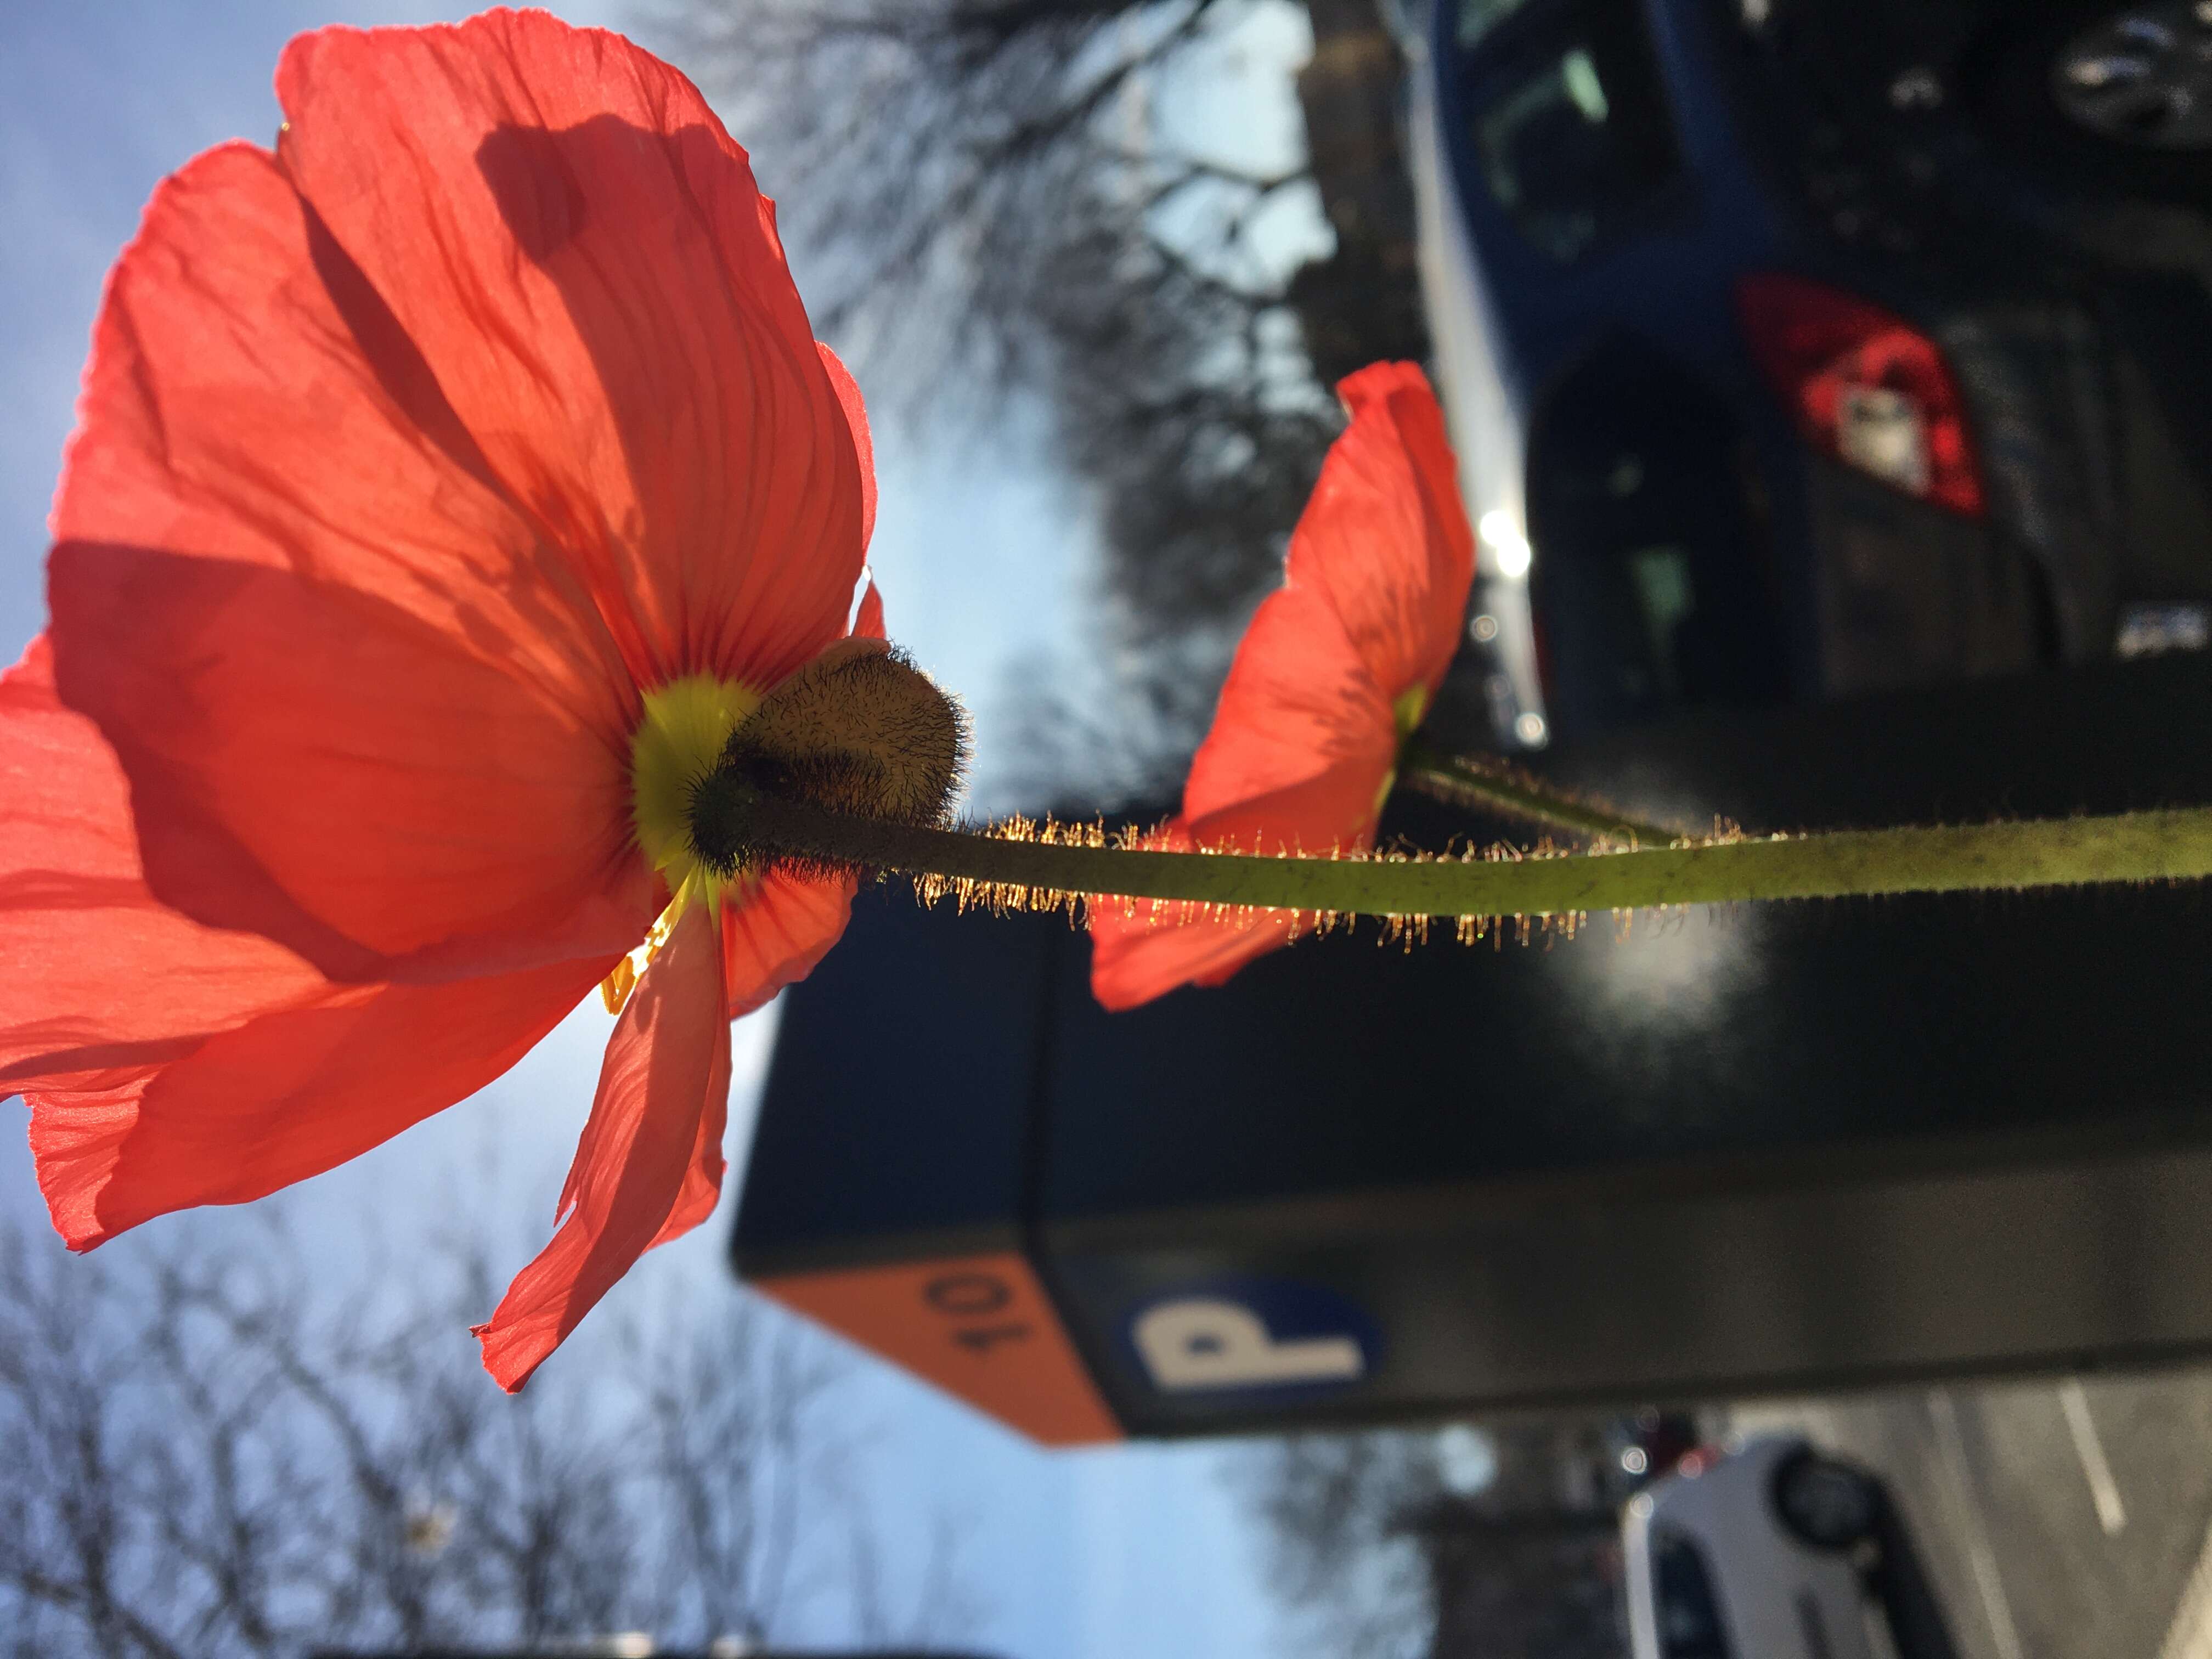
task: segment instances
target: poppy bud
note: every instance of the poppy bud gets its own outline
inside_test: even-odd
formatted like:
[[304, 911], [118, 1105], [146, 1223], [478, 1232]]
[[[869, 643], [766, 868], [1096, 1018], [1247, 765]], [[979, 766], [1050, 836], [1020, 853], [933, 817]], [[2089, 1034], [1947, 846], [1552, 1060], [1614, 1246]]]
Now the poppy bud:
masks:
[[749, 821], [748, 804], [765, 795], [850, 817], [920, 828], [945, 828], [966, 763], [968, 724], [964, 711], [898, 650], [857, 638], [833, 648], [781, 684], [732, 732], [714, 768], [693, 785], [689, 817], [692, 846], [702, 864], [727, 879], [741, 866], [780, 862], [822, 866], [834, 860], [759, 843]]

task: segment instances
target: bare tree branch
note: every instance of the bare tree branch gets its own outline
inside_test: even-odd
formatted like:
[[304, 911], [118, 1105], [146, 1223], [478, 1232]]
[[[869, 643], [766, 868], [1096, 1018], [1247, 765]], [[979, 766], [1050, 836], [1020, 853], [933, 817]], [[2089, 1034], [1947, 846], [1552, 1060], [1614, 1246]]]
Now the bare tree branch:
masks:
[[822, 1408], [839, 1379], [815, 1339], [726, 1287], [711, 1309], [685, 1308], [653, 1341], [618, 1345], [639, 1362], [617, 1377], [544, 1378], [512, 1400], [483, 1378], [451, 1302], [483, 1305], [483, 1250], [459, 1239], [446, 1262], [375, 1306], [330, 1310], [281, 1224], [245, 1249], [234, 1229], [167, 1223], [160, 1250], [82, 1262], [0, 1223], [0, 1443], [9, 1449], [9, 1501], [0, 1504], [0, 1621], [22, 1654], [152, 1659], [283, 1654], [339, 1643], [412, 1649], [567, 1638], [637, 1628], [699, 1647], [722, 1635], [772, 1638], [796, 1609], [789, 1589], [795, 1562], [829, 1552], [812, 1602], [877, 1620], [872, 1527], [852, 1512], [813, 1513], [812, 1496], [835, 1489], [811, 1472], [837, 1451], [838, 1431]]
[[[1169, 794], [1201, 734], [1239, 625], [1267, 585], [1341, 416], [1323, 382], [1375, 358], [1424, 351], [1411, 257], [1410, 185], [1387, 178], [1399, 146], [1390, 82], [1397, 58], [1370, 0], [1307, 0], [1316, 34], [1354, 49], [1322, 54], [1298, 82], [1302, 107], [1352, 125], [1310, 146], [1331, 159], [1327, 179], [1303, 158], [1266, 166], [1217, 149], [1224, 123], [1191, 118], [1224, 99], [1227, 46], [1264, 13], [1261, 0], [662, 0], [660, 40], [718, 98], [773, 192], [819, 329], [854, 359], [877, 409], [945, 430], [948, 412], [988, 420], [1012, 392], [1042, 395], [1060, 465], [1096, 503], [1104, 557], [1098, 584], [1117, 630], [1101, 657], [1108, 703], [1133, 714], [1049, 767], [1044, 798], [1104, 808], [1130, 794]], [[1036, 740], [1072, 726], [1034, 684], [1021, 702]], [[1401, 197], [1406, 225], [1376, 239]], [[1316, 239], [1333, 234], [1336, 254], [1315, 262]], [[1324, 186], [1347, 211], [1323, 222]]]

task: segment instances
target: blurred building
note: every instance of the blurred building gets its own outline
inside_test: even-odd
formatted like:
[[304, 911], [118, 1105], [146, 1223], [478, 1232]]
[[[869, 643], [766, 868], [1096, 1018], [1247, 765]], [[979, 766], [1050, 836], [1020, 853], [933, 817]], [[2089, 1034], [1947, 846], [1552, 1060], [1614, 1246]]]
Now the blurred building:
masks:
[[1427, 1567], [1436, 1612], [1429, 1659], [1624, 1659], [1627, 1653], [1618, 1515], [1607, 1474], [1607, 1455], [1601, 1423], [1572, 1419], [1492, 1425], [1489, 1435], [1497, 1452], [1496, 1477], [1479, 1493], [1437, 1497], [1405, 1516], [1405, 1528], [1419, 1540]]
[[1364, 364], [1385, 359], [1425, 359], [1430, 347], [1417, 277], [1414, 205], [1403, 129], [1404, 61], [1375, 0], [1307, 0], [1316, 46], [1312, 59], [1297, 76], [1297, 90], [1306, 127], [1310, 167], [1323, 211], [1337, 237], [1334, 254], [1301, 268], [1291, 282], [1290, 293], [1317, 376], [1328, 384]]

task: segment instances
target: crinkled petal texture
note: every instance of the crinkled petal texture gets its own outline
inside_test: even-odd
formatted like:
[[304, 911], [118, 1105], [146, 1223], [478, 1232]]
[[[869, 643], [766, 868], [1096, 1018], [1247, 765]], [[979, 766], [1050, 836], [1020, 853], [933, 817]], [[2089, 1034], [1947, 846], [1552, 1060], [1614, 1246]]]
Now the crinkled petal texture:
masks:
[[[51, 643], [8, 681], [0, 737], [0, 959], [8, 969], [0, 1087], [30, 1097], [41, 1180], [58, 1226], [81, 1246], [169, 1208], [254, 1197], [349, 1158], [497, 1077], [640, 940], [669, 896], [634, 843], [630, 747], [648, 690], [705, 673], [766, 692], [847, 634], [874, 495], [865, 415], [849, 374], [815, 342], [748, 161], [688, 80], [612, 34], [573, 29], [543, 13], [493, 12], [453, 27], [315, 33], [287, 49], [276, 80], [287, 120], [276, 154], [236, 143], [203, 155], [161, 186], [109, 282], [54, 518]], [[494, 1320], [486, 1352], [517, 1382], [646, 1243], [692, 1224], [714, 1205], [727, 1069], [726, 1019], [806, 972], [843, 929], [851, 881], [770, 878], [684, 932], [619, 1026], [563, 1229]], [[879, 635], [882, 611], [870, 588], [854, 625]]]
[[562, 963], [444, 987], [333, 984], [284, 948], [255, 934], [208, 928], [157, 902], [141, 877], [123, 772], [91, 722], [58, 703], [43, 639], [0, 682], [0, 960], [9, 964], [8, 999], [0, 1013], [0, 1094], [21, 1091], [32, 1109], [31, 1139], [40, 1186], [58, 1229], [72, 1249], [87, 1249], [150, 1217], [197, 1204], [243, 1202], [334, 1167], [494, 1079], [557, 1022], [611, 964], [604, 961]]
[[706, 907], [694, 903], [680, 916], [666, 945], [625, 1005], [608, 1048], [596, 1097], [560, 1203], [563, 1218], [550, 1244], [514, 1281], [489, 1322], [477, 1328], [487, 1368], [504, 1388], [515, 1390], [645, 1249], [696, 1225], [713, 1209], [723, 1169], [720, 1148], [731, 1073], [731, 1054], [720, 940]]
[[724, 904], [721, 924], [725, 979], [730, 993], [728, 1016], [733, 1019], [763, 1007], [787, 986], [805, 978], [840, 938], [846, 927], [857, 884], [852, 875], [807, 876], [773, 868], [738, 902]]
[[769, 689], [845, 633], [868, 504], [849, 380], [817, 350], [747, 162], [688, 81], [613, 35], [571, 29], [541, 13], [492, 13], [455, 28], [321, 32], [293, 43], [277, 75], [289, 124], [277, 157], [240, 144], [205, 155], [162, 186], [110, 283], [57, 514], [51, 589], [61, 696], [98, 722], [131, 777], [149, 882], [161, 899], [204, 922], [274, 938], [335, 979], [441, 981], [617, 951], [636, 942], [659, 901], [629, 843], [629, 744], [643, 688], [702, 672]]
[[[848, 924], [858, 881], [849, 873], [815, 875], [776, 868], [725, 901], [722, 915], [724, 969], [732, 1019], [757, 1011], [787, 986], [805, 978], [840, 938]], [[872, 526], [874, 489], [865, 413], [848, 376], [824, 347], [823, 356], [836, 370], [869, 480], [866, 519]], [[883, 602], [876, 584], [868, 580], [856, 608], [850, 638], [878, 641], [886, 639]]]
[[0, 1090], [11, 1092], [27, 1079], [76, 1079], [94, 1085], [137, 1075], [189, 1053], [211, 1033], [232, 1028], [263, 1008], [287, 1006], [322, 989], [322, 977], [294, 954], [260, 936], [210, 929], [160, 905], [143, 881], [125, 780], [92, 722], [61, 706], [54, 692], [50, 650], [43, 636], [0, 679], [0, 962], [7, 968], [0, 1005]]
[[[1327, 457], [1314, 493], [1290, 542], [1284, 586], [1262, 602], [1237, 652], [1208, 735], [1194, 757], [1182, 807], [1153, 844], [1173, 851], [1200, 847], [1266, 854], [1318, 854], [1367, 848], [1397, 763], [1397, 705], [1411, 691], [1432, 696], [1452, 660], [1472, 580], [1474, 554], [1440, 411], [1418, 367], [1397, 362], [1368, 368], [1339, 385], [1351, 422]], [[1216, 985], [1312, 922], [1295, 911], [1257, 910], [1218, 918], [1173, 902], [1106, 899], [1091, 906], [1093, 994], [1111, 1010], [1138, 1006], [1182, 984]]]

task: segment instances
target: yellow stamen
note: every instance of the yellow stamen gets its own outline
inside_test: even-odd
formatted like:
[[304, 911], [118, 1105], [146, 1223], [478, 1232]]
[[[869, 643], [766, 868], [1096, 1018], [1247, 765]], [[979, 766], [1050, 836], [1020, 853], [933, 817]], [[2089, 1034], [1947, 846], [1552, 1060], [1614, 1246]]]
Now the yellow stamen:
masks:
[[644, 973], [666, 942], [687, 904], [696, 898], [718, 919], [725, 890], [744, 879], [720, 878], [699, 861], [692, 847], [689, 817], [692, 789], [719, 761], [731, 732], [761, 706], [761, 694], [741, 684], [696, 673], [644, 693], [644, 714], [632, 741], [633, 821], [636, 839], [650, 866], [665, 878], [672, 897], [641, 944], [625, 956], [601, 984], [602, 998], [610, 1012], [619, 1013]]
[[732, 732], [762, 705], [762, 694], [739, 683], [701, 674], [679, 678], [644, 695], [644, 716], [633, 738], [632, 772], [634, 822], [638, 842], [651, 867], [661, 873], [679, 901], [688, 894], [703, 900], [718, 916], [723, 888], [730, 884], [699, 862], [692, 845], [689, 815], [693, 787], [714, 768]]
[[604, 1003], [611, 1014], [619, 1014], [645, 971], [665, 945], [689, 901], [686, 895], [679, 891], [653, 925], [643, 943], [625, 956], [605, 980], [600, 988]]

